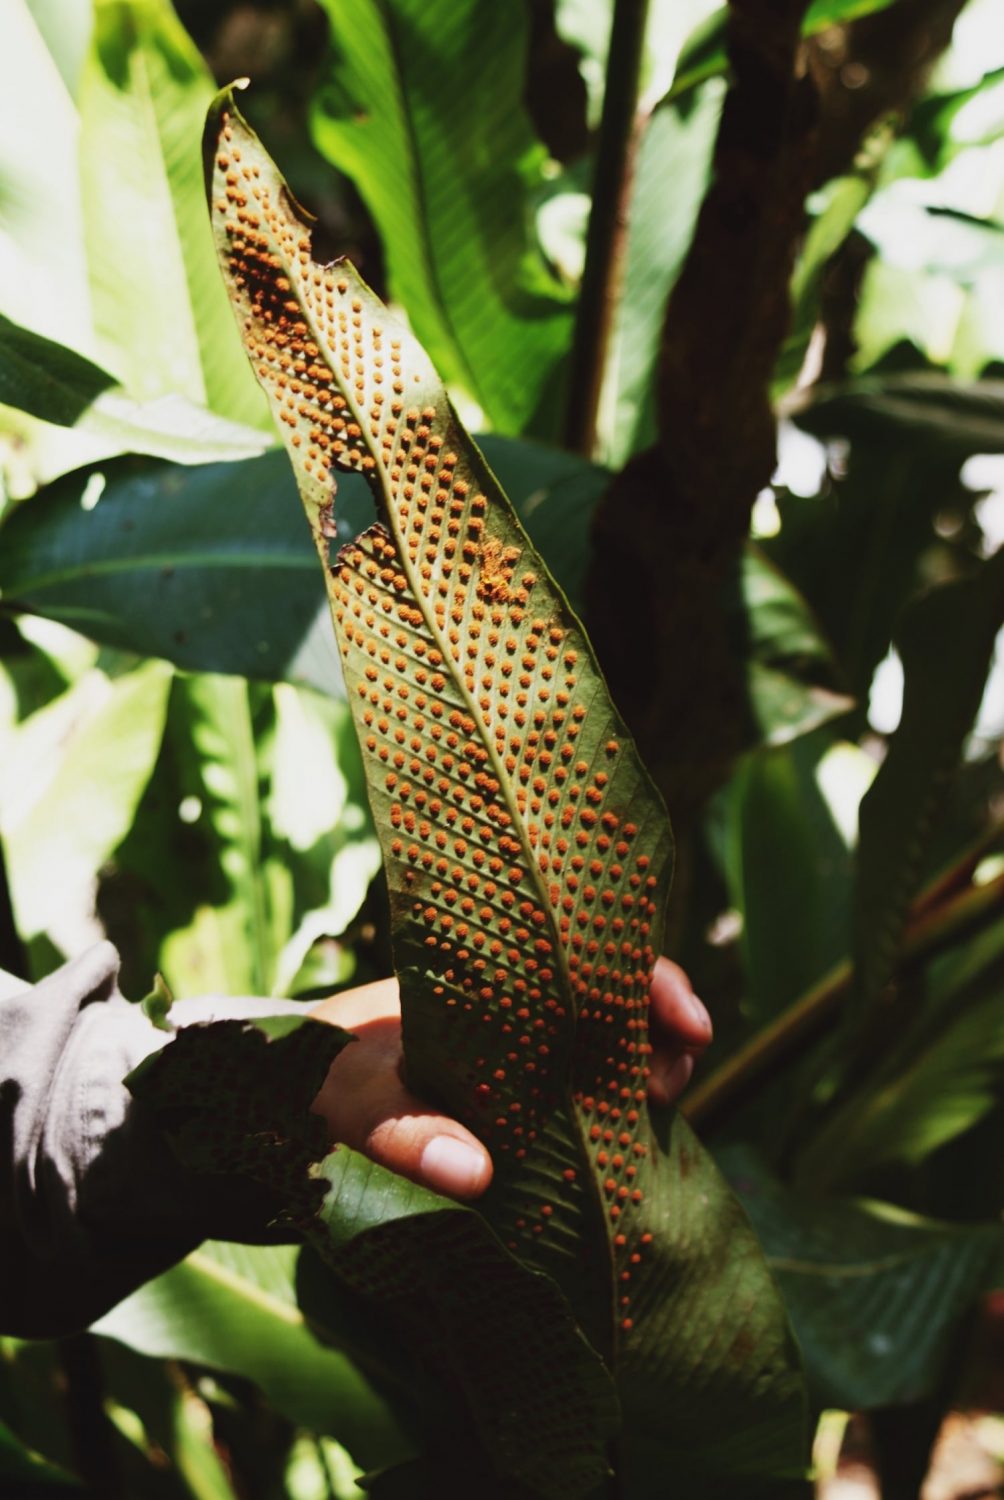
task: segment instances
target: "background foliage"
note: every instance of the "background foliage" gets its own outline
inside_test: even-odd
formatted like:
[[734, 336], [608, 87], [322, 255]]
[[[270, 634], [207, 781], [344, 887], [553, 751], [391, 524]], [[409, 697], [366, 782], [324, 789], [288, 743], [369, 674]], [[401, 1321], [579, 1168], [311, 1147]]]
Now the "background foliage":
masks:
[[[608, 219], [621, 177], [596, 161], [614, 132], [609, 0], [556, 0], [506, 12], [477, 0], [178, 6], [159, 0], [4, 0], [0, 77], [0, 830], [6, 879], [2, 967], [36, 977], [104, 931], [120, 946], [125, 992], [142, 995], [159, 969], [176, 995], [224, 991], [309, 997], [390, 969], [377, 849], [315, 562], [289, 473], [233, 329], [205, 225], [198, 143], [214, 80], [252, 73], [251, 113], [328, 244], [405, 311], [597, 645], [612, 687], [668, 797], [681, 853], [669, 942], [715, 1015], [717, 1045], [685, 1107], [742, 1195], [788, 1301], [818, 1407], [870, 1412], [887, 1495], [915, 1494], [939, 1415], [980, 1377], [969, 1349], [975, 1307], [1002, 1281], [1004, 1032], [1000, 743], [1004, 714], [995, 643], [1004, 618], [1000, 545], [1004, 439], [1004, 56], [991, 0], [834, 0], [771, 8], [652, 4], [629, 117], [635, 160], [621, 288], [604, 343], [582, 333], [602, 259], [586, 220]], [[60, 1486], [82, 1461], [118, 1468], [127, 1495], [358, 1495], [353, 1475], [414, 1451], [403, 1402], [366, 1364], [343, 1308], [320, 1308], [295, 1250], [210, 1245], [112, 1312], [85, 1347], [2, 1344], [0, 1475]], [[75, 1451], [55, 1393], [62, 1378], [79, 1391], [81, 1358], [101, 1363], [109, 1452]], [[366, 494], [343, 481], [339, 526], [352, 535], [368, 514]]]

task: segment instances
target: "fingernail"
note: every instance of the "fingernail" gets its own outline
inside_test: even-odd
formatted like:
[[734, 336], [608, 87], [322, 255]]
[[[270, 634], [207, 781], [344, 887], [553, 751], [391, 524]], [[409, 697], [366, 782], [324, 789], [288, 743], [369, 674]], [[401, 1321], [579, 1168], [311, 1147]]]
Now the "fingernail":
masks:
[[483, 1152], [453, 1136], [442, 1135], [433, 1138], [423, 1150], [420, 1163], [421, 1175], [428, 1186], [449, 1196], [463, 1198], [475, 1196], [480, 1190], [485, 1178], [485, 1164]]
[[695, 1021], [703, 1030], [710, 1032], [712, 1028], [712, 1024], [710, 1014], [700, 999], [691, 991], [686, 997], [688, 1006]]

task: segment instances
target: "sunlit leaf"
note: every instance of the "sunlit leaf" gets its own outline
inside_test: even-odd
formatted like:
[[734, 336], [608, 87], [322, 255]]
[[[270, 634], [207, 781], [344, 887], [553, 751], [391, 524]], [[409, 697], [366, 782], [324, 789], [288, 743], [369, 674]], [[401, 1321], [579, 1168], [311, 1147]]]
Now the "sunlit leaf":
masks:
[[[738, 1207], [680, 1120], [658, 1133], [645, 1104], [647, 989], [663, 915], [671, 849], [667, 816], [609, 699], [586, 638], [451, 407], [427, 358], [344, 262], [322, 268], [311, 259], [309, 234], [275, 168], [225, 92], [207, 128], [207, 171], [219, 254], [249, 354], [283, 430], [326, 577], [390, 889], [409, 1083], [475, 1129], [492, 1149], [497, 1169], [483, 1212], [509, 1251], [559, 1282], [584, 1332], [617, 1373], [626, 1411], [631, 1493], [650, 1494], [658, 1458], [673, 1459], [682, 1495], [710, 1494], [716, 1483], [749, 1495], [778, 1479], [797, 1483], [802, 1461], [801, 1381], [780, 1306]], [[394, 1302], [416, 1236], [439, 1233], [410, 1185], [396, 1187], [403, 1236], [383, 1224], [390, 1186], [382, 1173], [373, 1203], [339, 1194], [328, 1226], [332, 1255], [352, 1252]], [[368, 475], [381, 519], [331, 558], [333, 468]], [[513, 1453], [505, 1415], [487, 1395], [484, 1373], [475, 1420], [488, 1451]], [[355, 1248], [362, 1221], [345, 1225], [350, 1204], [387, 1246], [378, 1264]], [[586, 1449], [563, 1489], [552, 1476], [547, 1493], [585, 1493]], [[691, 1374], [701, 1365], [700, 1398]]]
[[0, 790], [0, 822], [16, 920], [23, 939], [44, 933], [66, 953], [93, 936], [92, 919], [95, 879], [100, 868], [127, 831], [160, 747], [172, 673], [165, 664], [151, 661], [111, 680], [94, 668], [66, 693], [34, 713], [4, 736]]
[[[0, 311], [20, 323], [96, 358], [97, 352], [90, 310], [87, 265], [84, 251], [78, 156], [79, 120], [74, 102], [49, 52], [28, 0], [7, 0], [4, 10], [4, 43], [0, 51], [0, 92], [5, 104], [0, 116], [0, 199], [4, 208], [0, 224]], [[25, 150], [25, 121], [32, 121], [31, 150]]]
[[267, 698], [236, 677], [198, 676], [185, 681], [192, 748], [197, 758], [203, 805], [218, 842], [219, 864], [231, 894], [225, 933], [221, 934], [220, 955], [227, 970], [224, 992], [266, 995], [272, 992], [275, 957], [290, 928], [291, 905], [290, 872], [268, 856], [258, 744], [262, 726], [257, 721]]
[[549, 271], [533, 238], [533, 193], [542, 187], [546, 156], [520, 103], [527, 36], [527, 18], [522, 9], [452, 0], [324, 0], [333, 44], [313, 106], [314, 139], [327, 160], [354, 180], [381, 233], [392, 291], [448, 383], [477, 403], [489, 424], [514, 433], [531, 427], [555, 397], [556, 368], [571, 335], [567, 296]]
[[174, 392], [234, 420], [260, 427], [265, 417], [260, 396], [248, 376], [215, 272], [211, 240], [205, 229], [199, 151], [202, 122], [214, 88], [209, 70], [166, 0], [95, 0], [93, 35], [80, 84], [82, 193], [94, 321], [106, 360], [133, 397], [146, 399]]
[[116, 1340], [150, 1357], [180, 1359], [243, 1376], [259, 1385], [272, 1404], [291, 1421], [320, 1433], [335, 1433], [364, 1464], [373, 1466], [405, 1456], [409, 1447], [382, 1399], [347, 1357], [321, 1340], [323, 1329], [311, 1329], [297, 1305], [295, 1283], [298, 1249], [294, 1246], [249, 1246], [208, 1242], [179, 1265], [139, 1289], [95, 1325], [94, 1332]]
[[721, 83], [713, 82], [700, 90], [687, 109], [670, 100], [655, 110], [644, 129], [639, 148], [631, 203], [623, 287], [613, 327], [609, 380], [612, 390], [604, 393], [600, 430], [606, 435], [605, 456], [614, 468], [655, 439], [654, 390], [656, 357], [669, 294], [685, 258], [708, 181], [724, 91]]
[[110, 375], [72, 350], [21, 327], [0, 315], [0, 401], [47, 423], [78, 428], [110, 454], [124, 451], [163, 457], [181, 463], [200, 464], [218, 460], [239, 459], [263, 452], [269, 441], [263, 433], [216, 415], [179, 394], [169, 394], [145, 401], [135, 401], [117, 386]]

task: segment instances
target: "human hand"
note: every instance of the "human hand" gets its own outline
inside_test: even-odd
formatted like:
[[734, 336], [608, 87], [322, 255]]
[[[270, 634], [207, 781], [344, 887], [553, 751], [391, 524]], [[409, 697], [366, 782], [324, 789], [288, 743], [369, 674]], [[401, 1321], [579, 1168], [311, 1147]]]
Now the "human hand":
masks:
[[[326, 1120], [332, 1139], [361, 1151], [383, 1165], [438, 1192], [463, 1201], [478, 1198], [490, 1184], [493, 1169], [489, 1153], [477, 1138], [456, 1120], [433, 1111], [407, 1090], [401, 1076], [400, 1000], [397, 979], [391, 978], [341, 993], [318, 1004], [310, 1014], [354, 1033], [357, 1039], [337, 1057], [311, 1108]], [[650, 992], [652, 1053], [649, 1098], [662, 1107], [675, 1101], [689, 1080], [695, 1063], [712, 1039], [711, 1021], [684, 971], [669, 959], [657, 959]]]

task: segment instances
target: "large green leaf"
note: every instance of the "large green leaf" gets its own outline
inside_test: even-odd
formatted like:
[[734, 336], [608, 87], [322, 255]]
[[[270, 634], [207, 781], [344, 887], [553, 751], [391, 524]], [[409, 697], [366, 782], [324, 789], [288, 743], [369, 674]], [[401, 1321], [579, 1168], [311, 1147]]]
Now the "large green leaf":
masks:
[[24, 411], [48, 422], [66, 426], [74, 426], [102, 394], [115, 385], [113, 377], [74, 351], [21, 327], [0, 313], [0, 402]]
[[959, 760], [966, 735], [979, 708], [998, 632], [1004, 627], [1004, 549], [971, 576], [931, 590], [906, 611], [896, 637], [904, 669], [904, 696], [902, 717], [874, 783], [863, 802], [855, 904], [854, 952], [859, 1005], [866, 1007], [876, 999], [893, 973], [909, 903], [922, 874], [922, 863], [932, 825], [944, 799], [948, 779]]
[[15, 917], [24, 940], [44, 933], [66, 953], [90, 936], [96, 873], [128, 830], [136, 806], [153, 769], [161, 739], [172, 673], [165, 664], [151, 661], [112, 679], [96, 668], [84, 675], [72, 688], [4, 734], [0, 788], [0, 824]]
[[[218, 955], [225, 972], [224, 992], [263, 995], [272, 993], [276, 955], [289, 931], [291, 898], [288, 869], [269, 855], [263, 808], [263, 777], [257, 746], [260, 733], [259, 713], [267, 708], [268, 695], [235, 676], [204, 676], [189, 678], [184, 685], [189, 711], [188, 728], [198, 768], [200, 798], [217, 843], [219, 865], [228, 887], [228, 900], [214, 915], [219, 926]], [[171, 933], [172, 942], [182, 940], [181, 933]]]
[[844, 1198], [818, 1199], [782, 1188], [745, 1147], [723, 1152], [721, 1161], [749, 1212], [777, 1276], [802, 1347], [815, 1404], [855, 1411], [916, 1401], [934, 1392], [956, 1351], [954, 1345], [959, 1323], [983, 1292], [1000, 1285], [1004, 1270], [1004, 1230], [997, 1224], [955, 1226], [921, 1219], [885, 1204]]
[[742, 915], [741, 949], [746, 977], [746, 1010], [749, 1019], [761, 1025], [797, 999], [847, 953], [853, 865], [848, 845], [824, 796], [820, 767], [830, 742], [828, 735], [804, 737], [795, 744], [764, 749], [743, 758], [723, 797], [726, 812], [725, 869], [730, 905]]
[[548, 270], [533, 235], [533, 194], [542, 188], [546, 152], [536, 140], [521, 102], [528, 21], [523, 7], [486, 6], [475, 0], [325, 0], [333, 47], [312, 110], [314, 138], [323, 155], [354, 180], [381, 232], [392, 292], [450, 385], [478, 404], [489, 424], [508, 432], [527, 429], [554, 400], [556, 369], [571, 334], [567, 296]]
[[[182, 471], [171, 465], [140, 467], [124, 459], [67, 475], [7, 518], [0, 550], [0, 586], [5, 606], [45, 615], [107, 644], [167, 658], [188, 669], [306, 682], [330, 692], [341, 692], [341, 673], [329, 633], [315, 624], [325, 604], [313, 552], [305, 536], [284, 456], [277, 451], [246, 464], [215, 464]], [[345, 489], [346, 510], [358, 498], [362, 519], [370, 507], [350, 482]]]
[[152, 779], [133, 815], [131, 826], [100, 878], [97, 905], [107, 933], [120, 951], [125, 993], [143, 993], [153, 972], [162, 972], [173, 994], [180, 997], [212, 993], [291, 993], [345, 983], [355, 971], [352, 950], [339, 941], [359, 910], [379, 865], [379, 849], [366, 808], [358, 746], [346, 703], [286, 683], [263, 689], [233, 677], [201, 676], [176, 680], [169, 705], [167, 729]]
[[95, 0], [93, 35], [80, 86], [82, 184], [85, 227], [95, 325], [106, 360], [134, 397], [149, 398], [175, 392], [241, 423], [268, 424], [259, 393], [248, 375], [220, 288], [203, 213], [199, 145], [204, 114], [214, 90], [210, 72], [166, 0]]
[[[483, 1214], [524, 1266], [558, 1280], [584, 1332], [617, 1373], [628, 1416], [623, 1461], [634, 1494], [651, 1493], [662, 1464], [672, 1462], [681, 1494], [757, 1494], [783, 1477], [796, 1482], [803, 1459], [801, 1380], [780, 1304], [741, 1212], [680, 1120], [658, 1132], [646, 1106], [648, 986], [663, 920], [672, 844], [665, 812], [610, 701], [586, 637], [452, 409], [422, 349], [384, 310], [346, 262], [323, 268], [311, 259], [309, 234], [272, 162], [224, 93], [207, 125], [207, 174], [220, 259], [247, 348], [281, 425], [325, 573], [389, 882], [409, 1083], [479, 1132], [497, 1161]], [[381, 520], [331, 558], [333, 468], [369, 476]], [[386, 1227], [388, 1289], [393, 1293], [425, 1216], [412, 1198], [399, 1237]], [[478, 1428], [504, 1444], [504, 1412], [480, 1408]], [[332, 1233], [349, 1206], [344, 1192], [335, 1203]], [[352, 1211], [382, 1218], [380, 1201]]]
[[[156, 856], [172, 860], [167, 869], [151, 868], [150, 831], [145, 818], [126, 852], [126, 864], [141, 878], [140, 892], [152, 885], [173, 919], [158, 934], [157, 964], [178, 996], [211, 992], [258, 994], [289, 993], [315, 942], [339, 938], [356, 913], [379, 866], [379, 852], [359, 785], [358, 754], [345, 705], [283, 687], [270, 691], [233, 676], [198, 675], [180, 683], [170, 729], [181, 776], [180, 797], [191, 809], [187, 843], [162, 841]], [[179, 827], [174, 807], [167, 808], [167, 821]], [[149, 809], [154, 827], [159, 804]]]
[[50, 424], [80, 428], [110, 453], [123, 451], [160, 456], [182, 463], [199, 464], [216, 460], [239, 459], [263, 452], [269, 441], [265, 434], [217, 415], [176, 393], [136, 402], [117, 386], [110, 375], [74, 351], [23, 328], [0, 314], [0, 402]]
[[920, 1163], [941, 1146], [964, 1133], [998, 1107], [1004, 1082], [1004, 1022], [1000, 1000], [1004, 961], [1004, 928], [1000, 922], [963, 946], [938, 958], [926, 973], [923, 985], [909, 991], [898, 1034], [882, 1051], [871, 1068], [865, 1069], [807, 1139], [795, 1142], [798, 1180], [814, 1187], [855, 1187], [884, 1179], [876, 1174], [889, 1163]]
[[296, 1300], [296, 1265], [299, 1253], [295, 1246], [249, 1246], [208, 1242], [179, 1265], [139, 1289], [96, 1324], [93, 1331], [152, 1357], [179, 1359], [244, 1376], [258, 1384], [273, 1405], [291, 1421], [317, 1432], [336, 1435], [363, 1464], [375, 1466], [405, 1457], [409, 1447], [383, 1400], [351, 1361], [331, 1345], [335, 1335], [307, 1322]]
[[[87, 266], [84, 250], [78, 160], [79, 123], [76, 108], [26, 0], [6, 0], [3, 22], [4, 45], [0, 50], [0, 95], [5, 100], [0, 122], [0, 307], [6, 315], [51, 338], [57, 338], [92, 356], [97, 354], [90, 311]], [[26, 150], [25, 124], [31, 120], [31, 150]]]
[[639, 145], [630, 216], [622, 292], [614, 320], [608, 381], [612, 389], [605, 393], [600, 428], [606, 436], [605, 455], [614, 469], [655, 439], [655, 367], [667, 301], [690, 244], [700, 206], [707, 188], [724, 93], [722, 83], [715, 81], [701, 88], [688, 105], [666, 100], [649, 118]]

